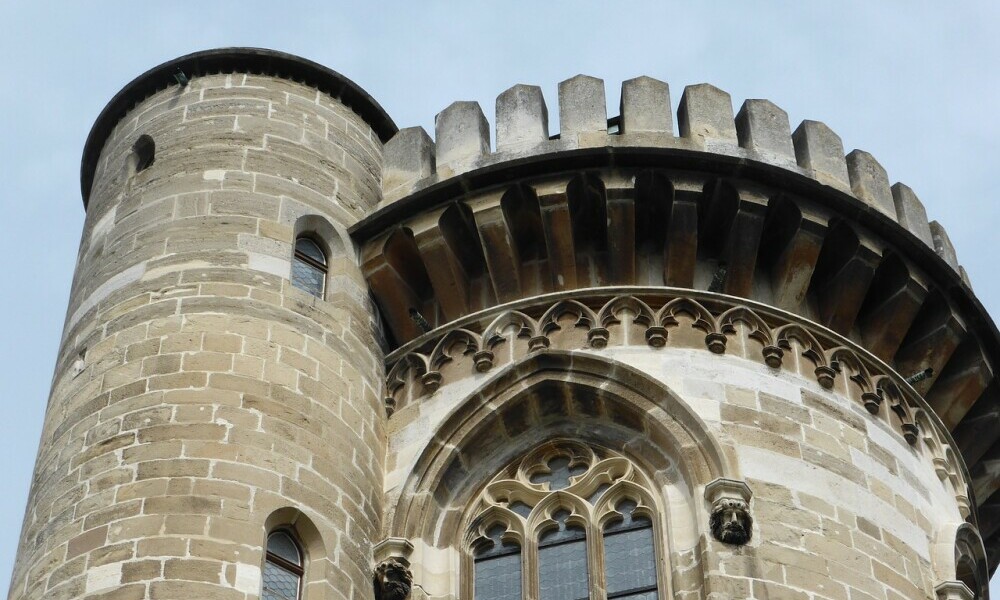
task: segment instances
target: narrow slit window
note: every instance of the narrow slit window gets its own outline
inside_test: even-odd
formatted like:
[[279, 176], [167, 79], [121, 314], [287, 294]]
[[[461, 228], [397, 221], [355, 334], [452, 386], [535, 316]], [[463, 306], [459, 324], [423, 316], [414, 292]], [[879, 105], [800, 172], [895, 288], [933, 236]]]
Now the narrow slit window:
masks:
[[520, 547], [515, 543], [503, 540], [502, 536], [507, 530], [503, 527], [498, 526], [490, 529], [487, 533], [490, 540], [482, 545], [474, 554], [474, 596], [475, 600], [521, 600], [522, 579]]
[[326, 255], [314, 241], [307, 237], [299, 237], [296, 241], [292, 266], [291, 281], [294, 286], [305, 291], [318, 298], [323, 298], [328, 268]]
[[655, 600], [657, 596], [657, 585], [656, 566], [652, 524], [648, 518], [635, 514], [636, 503], [626, 499], [616, 506], [616, 510], [621, 514], [622, 518], [612, 522], [604, 528], [604, 547], [607, 593], [608, 600], [620, 599], [637, 600]]
[[155, 159], [155, 144], [152, 138], [147, 135], [142, 135], [137, 140], [133, 146], [133, 173], [137, 173], [142, 171], [152, 165]]
[[278, 531], [268, 535], [265, 566], [263, 574], [262, 591], [262, 600], [300, 600], [301, 585], [303, 573], [303, 564], [302, 555], [298, 544], [288, 531]]
[[585, 531], [581, 527], [566, 523], [569, 516], [568, 511], [560, 511], [552, 515], [558, 526], [543, 533], [539, 539], [538, 561], [539, 591], [539, 600], [587, 600], [589, 596], [589, 582]]

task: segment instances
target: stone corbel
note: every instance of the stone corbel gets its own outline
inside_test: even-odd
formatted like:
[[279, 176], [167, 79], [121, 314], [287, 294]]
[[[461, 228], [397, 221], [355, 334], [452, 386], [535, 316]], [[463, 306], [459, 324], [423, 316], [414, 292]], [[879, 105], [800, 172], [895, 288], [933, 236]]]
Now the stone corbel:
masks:
[[407, 540], [403, 538], [387, 538], [373, 547], [375, 566], [373, 570], [373, 583], [375, 600], [405, 600], [409, 598], [412, 587], [412, 573], [410, 569], [410, 557], [413, 551], [413, 545]]
[[975, 594], [962, 581], [945, 581], [935, 587], [936, 600], [975, 600]]
[[705, 488], [705, 498], [711, 507], [710, 528], [715, 539], [724, 543], [738, 546], [748, 543], [752, 537], [753, 521], [750, 511], [750, 501], [753, 493], [744, 481], [724, 478], [719, 478], [709, 483]]

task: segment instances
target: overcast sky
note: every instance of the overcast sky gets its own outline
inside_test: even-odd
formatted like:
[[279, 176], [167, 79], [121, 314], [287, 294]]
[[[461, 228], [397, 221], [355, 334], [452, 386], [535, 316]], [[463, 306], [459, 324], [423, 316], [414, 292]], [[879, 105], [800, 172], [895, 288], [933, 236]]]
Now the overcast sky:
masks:
[[310, 58], [350, 77], [380, 102], [400, 127], [421, 125], [433, 133], [433, 116], [454, 100], [478, 100], [491, 120], [495, 96], [515, 82], [540, 85], [555, 116], [557, 82], [581, 73], [605, 79], [610, 115], [617, 114], [620, 81], [644, 74], [670, 82], [674, 109], [685, 85], [708, 82], [732, 93], [736, 110], [745, 98], [768, 98], [789, 112], [793, 129], [803, 118], [823, 121], [841, 135], [846, 149], [861, 148], [874, 154], [895, 180], [911, 185], [923, 201], [930, 217], [946, 227], [983, 303], [993, 316], [1000, 314], [1000, 278], [995, 275], [1000, 205], [996, 186], [1000, 135], [997, 98], [1000, 94], [1000, 2], [841, 1], [837, 2], [550, 2], [357, 2], [236, 1], [230, 2], [61, 2], [0, 0], [3, 15], [0, 167], [7, 192], [0, 194], [3, 219], [0, 253], [4, 278], [0, 306], [7, 319], [0, 345], [0, 466], [5, 493], [0, 494], [0, 594], [6, 593], [64, 316], [84, 213], [79, 190], [79, 160], [85, 137], [102, 107], [127, 82], [154, 65], [192, 51], [225, 46], [264, 46]]

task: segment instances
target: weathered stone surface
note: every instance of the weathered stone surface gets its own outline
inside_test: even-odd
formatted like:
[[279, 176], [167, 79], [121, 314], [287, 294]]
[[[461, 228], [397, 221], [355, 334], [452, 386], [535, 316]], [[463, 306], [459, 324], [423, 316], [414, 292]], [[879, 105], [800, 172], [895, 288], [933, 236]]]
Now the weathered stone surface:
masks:
[[891, 189], [894, 204], [898, 222], [933, 249], [934, 245], [925, 208], [912, 189], [901, 183], [896, 183]]
[[678, 109], [678, 120], [679, 132], [682, 137], [699, 140], [703, 143], [728, 143], [737, 144], [737, 133], [734, 121], [731, 97], [728, 93], [709, 84], [698, 84], [685, 87]]
[[444, 175], [460, 173], [469, 170], [484, 155], [490, 152], [489, 126], [480, 106], [477, 102], [459, 101], [453, 103], [435, 117], [436, 160], [438, 172]]
[[957, 270], [959, 267], [956, 251], [944, 227], [938, 221], [932, 221], [929, 225], [933, 242], [933, 246], [937, 254], [942, 258], [953, 268]]
[[885, 170], [870, 153], [859, 150], [853, 150], [846, 158], [852, 191], [856, 196], [880, 212], [891, 218], [896, 220], [896, 214], [894, 200], [890, 190], [888, 176]]
[[422, 127], [402, 128], [390, 141], [385, 144], [383, 153], [385, 164], [383, 175], [383, 189], [388, 192], [406, 184], [432, 175], [435, 168], [435, 148], [434, 143]]
[[740, 146], [763, 155], [765, 157], [773, 155], [785, 159], [794, 160], [795, 156], [787, 113], [779, 107], [767, 100], [750, 99], [745, 101], [736, 117], [735, 122]]
[[559, 92], [560, 137], [568, 140], [581, 133], [607, 132], [607, 115], [604, 82], [600, 79], [584, 75], [578, 75], [560, 83], [558, 87]]
[[842, 141], [839, 136], [823, 123], [816, 121], [806, 121], [802, 122], [792, 135], [796, 158], [800, 167], [810, 170], [813, 176], [818, 180], [829, 185], [843, 189], [850, 189], [850, 181], [847, 169]]
[[524, 152], [547, 140], [549, 136], [548, 125], [548, 111], [540, 87], [518, 84], [500, 94], [496, 101], [496, 146], [498, 152]]
[[645, 132], [654, 132], [673, 133], [673, 124], [668, 83], [643, 76], [622, 82], [621, 90], [620, 111], [621, 120], [620, 129], [622, 133]]

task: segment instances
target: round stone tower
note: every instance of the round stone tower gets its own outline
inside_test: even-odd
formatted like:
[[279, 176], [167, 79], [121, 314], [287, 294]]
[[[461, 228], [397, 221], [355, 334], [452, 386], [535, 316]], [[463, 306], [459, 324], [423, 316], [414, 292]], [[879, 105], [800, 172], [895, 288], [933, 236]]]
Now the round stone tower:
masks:
[[943, 227], [928, 220], [918, 197], [863, 150], [845, 153], [839, 136], [817, 120], [791, 128], [786, 113], [767, 100], [747, 100], [735, 115], [729, 94], [705, 83], [684, 89], [674, 123], [668, 84], [645, 76], [622, 83], [619, 116], [607, 117], [604, 81], [580, 75], [559, 84], [558, 134], [550, 135], [548, 108], [538, 87], [517, 84], [497, 97], [495, 146], [483, 110], [474, 102], [456, 102], [436, 116], [434, 140], [420, 128], [397, 130], [378, 105], [350, 81], [317, 64], [274, 52], [242, 49], [199, 53], [159, 66], [128, 85], [99, 117], [85, 150], [82, 175], [87, 221], [10, 598], [449, 600], [732, 600], [983, 600], [1000, 551], [1000, 389], [992, 367], [1000, 356], [1000, 334], [975, 297]]
[[[10, 598], [256, 598], [260, 591], [264, 541], [269, 531], [284, 527], [294, 531], [308, 559], [303, 591], [316, 598], [370, 598], [370, 555], [381, 525], [384, 434], [381, 390], [382, 352], [374, 336], [369, 296], [346, 230], [380, 201], [382, 146], [396, 128], [378, 104], [348, 79], [320, 65], [281, 53], [247, 48], [194, 53], [158, 66], [127, 85], [100, 114], [87, 142], [82, 165], [82, 189], [87, 215], [65, 329], [11, 589]], [[290, 284], [295, 240], [306, 235], [325, 254], [326, 282], [319, 298]]]

